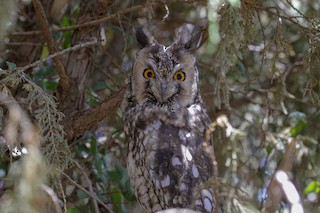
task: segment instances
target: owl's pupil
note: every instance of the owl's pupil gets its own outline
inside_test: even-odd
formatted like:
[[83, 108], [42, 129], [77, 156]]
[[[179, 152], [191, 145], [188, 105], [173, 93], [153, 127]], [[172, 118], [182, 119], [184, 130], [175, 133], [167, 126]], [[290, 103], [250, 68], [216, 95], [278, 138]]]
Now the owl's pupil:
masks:
[[152, 72], [147, 72], [147, 75], [150, 79], [152, 76]]
[[177, 74], [177, 76], [176, 76], [178, 80], [181, 80], [182, 79], [182, 75], [181, 74]]

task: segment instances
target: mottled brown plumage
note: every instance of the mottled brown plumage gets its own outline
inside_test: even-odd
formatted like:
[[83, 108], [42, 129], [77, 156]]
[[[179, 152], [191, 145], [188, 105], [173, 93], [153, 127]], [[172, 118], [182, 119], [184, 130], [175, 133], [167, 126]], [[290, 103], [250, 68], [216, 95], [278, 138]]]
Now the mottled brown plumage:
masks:
[[136, 34], [141, 49], [137, 53], [132, 72], [129, 78], [128, 90], [123, 104], [124, 110], [125, 133], [128, 145], [127, 167], [131, 184], [141, 206], [145, 212], [155, 212], [163, 209], [174, 208], [188, 208], [203, 212], [214, 212], [214, 196], [211, 188], [203, 188], [203, 184], [207, 182], [213, 175], [212, 147], [205, 140], [205, 133], [210, 121], [199, 92], [198, 77], [198, 70], [195, 63], [195, 58], [190, 52], [191, 48], [196, 49], [201, 42], [201, 32], [195, 32], [193, 25], [188, 24], [176, 29], [176, 41], [167, 47], [157, 43], [148, 32], [139, 27]]

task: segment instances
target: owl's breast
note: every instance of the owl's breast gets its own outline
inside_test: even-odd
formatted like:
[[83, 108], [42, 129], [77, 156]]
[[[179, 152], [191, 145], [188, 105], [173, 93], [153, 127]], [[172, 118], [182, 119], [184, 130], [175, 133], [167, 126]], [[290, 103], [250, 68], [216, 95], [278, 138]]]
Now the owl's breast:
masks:
[[169, 207], [181, 207], [190, 206], [195, 199], [198, 205], [203, 205], [197, 210], [208, 210], [206, 212], [211, 212], [213, 206], [205, 206], [203, 202], [207, 202], [213, 203], [211, 192], [206, 189], [203, 193], [211, 195], [202, 199], [197, 199], [193, 197], [195, 192], [200, 184], [205, 182], [211, 177], [213, 172], [210, 154], [203, 146], [205, 128], [209, 119], [202, 119], [196, 115], [196, 108], [189, 110], [187, 109], [182, 116], [177, 114], [172, 115], [161, 113], [153, 113], [152, 110], [142, 111], [136, 114], [134, 119], [127, 123], [126, 133], [129, 149], [127, 163], [130, 180], [140, 204], [146, 209], [151, 212]]

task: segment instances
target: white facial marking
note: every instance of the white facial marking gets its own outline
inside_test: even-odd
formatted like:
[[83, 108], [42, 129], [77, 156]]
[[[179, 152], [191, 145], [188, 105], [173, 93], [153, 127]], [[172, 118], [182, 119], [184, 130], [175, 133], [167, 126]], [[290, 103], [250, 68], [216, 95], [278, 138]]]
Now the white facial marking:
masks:
[[174, 157], [172, 160], [172, 165], [175, 166], [182, 165], [182, 163], [178, 157]]
[[197, 178], [199, 177], [199, 172], [197, 167], [194, 163], [192, 166], [192, 172], [194, 177]]
[[170, 178], [167, 174], [166, 176], [162, 181], [161, 179], [161, 184], [162, 188], [166, 187], [170, 185]]
[[188, 138], [192, 135], [191, 134], [190, 132], [186, 134], [187, 139]]

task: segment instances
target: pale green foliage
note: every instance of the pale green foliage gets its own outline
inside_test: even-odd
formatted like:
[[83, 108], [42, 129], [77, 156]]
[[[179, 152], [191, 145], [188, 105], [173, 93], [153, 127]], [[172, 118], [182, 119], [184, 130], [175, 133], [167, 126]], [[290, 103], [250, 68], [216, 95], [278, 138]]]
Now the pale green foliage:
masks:
[[215, 55], [216, 62], [221, 66], [224, 66], [221, 71], [225, 72], [230, 67], [234, 66], [237, 60], [242, 58], [241, 48], [245, 45], [245, 31], [243, 22], [243, 18], [238, 8], [235, 8], [229, 5], [222, 8], [220, 12], [219, 32], [221, 40], [217, 51]]
[[26, 100], [29, 104], [28, 105], [28, 109], [30, 113], [32, 113], [36, 121], [39, 126], [43, 142], [42, 149], [43, 154], [49, 165], [62, 170], [68, 165], [70, 156], [70, 151], [66, 141], [64, 138], [65, 131], [64, 133], [63, 127], [60, 123], [63, 117], [62, 113], [58, 111], [57, 106], [55, 101], [55, 97], [49, 94], [44, 92], [40, 87], [33, 82], [22, 72], [17, 69], [11, 69], [13, 70], [2, 71], [2, 74], [7, 76], [0, 81], [0, 87], [2, 91], [8, 94], [9, 88], [13, 88], [17, 87], [20, 83], [24, 83], [22, 87], [28, 94]]
[[245, 29], [244, 20], [241, 13], [240, 9], [227, 4], [220, 9], [219, 32], [221, 39], [214, 57], [215, 61], [215, 70], [218, 74], [218, 78], [215, 89], [215, 93], [217, 94], [217, 104], [220, 109], [222, 102], [221, 97], [221, 93], [223, 97], [223, 101], [226, 106], [229, 106], [229, 93], [228, 86], [226, 82], [225, 77], [226, 72], [235, 65], [237, 61], [242, 59], [242, 54], [241, 49], [246, 45], [247, 41], [245, 35]]
[[8, 110], [5, 129], [3, 131], [4, 136], [5, 134], [6, 141], [11, 146], [15, 146], [18, 142], [24, 145], [24, 151], [19, 160], [17, 160], [11, 164], [7, 176], [3, 179], [8, 190], [4, 191], [1, 197], [0, 208], [2, 213], [10, 213], [23, 212], [30, 213], [39, 212], [42, 204], [39, 200], [45, 201], [44, 192], [41, 188], [42, 188], [46, 178], [46, 172], [45, 165], [42, 154], [41, 154], [39, 149], [40, 141], [39, 133], [26, 114], [12, 97], [1, 92], [0, 93], [0, 103]]

